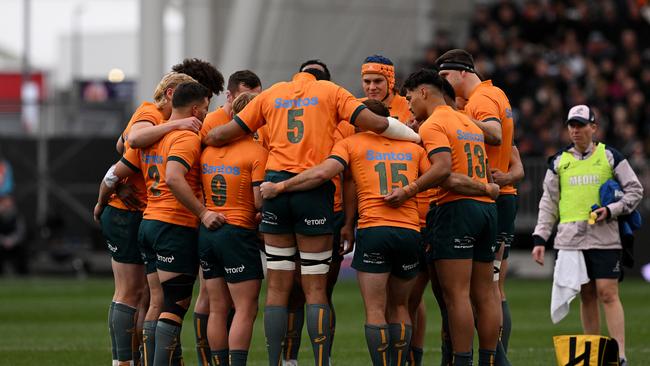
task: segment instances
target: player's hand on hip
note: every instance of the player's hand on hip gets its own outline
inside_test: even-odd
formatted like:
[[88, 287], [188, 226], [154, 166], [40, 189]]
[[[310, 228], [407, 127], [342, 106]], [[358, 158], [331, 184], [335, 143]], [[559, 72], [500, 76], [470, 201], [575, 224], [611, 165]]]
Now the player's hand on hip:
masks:
[[486, 186], [486, 191], [489, 196], [494, 200], [496, 200], [497, 199], [499, 195], [500, 187], [498, 184], [494, 183], [487, 183]]
[[175, 129], [180, 130], [188, 130], [197, 133], [201, 130], [202, 124], [202, 122], [197, 118], [193, 116], [174, 121], [175, 125]]
[[346, 225], [341, 228], [340, 234], [340, 242], [341, 240], [339, 251], [339, 255], [344, 255], [349, 253], [353, 250], [355, 242], [354, 231], [354, 227], [350, 225]]
[[98, 202], [95, 206], [93, 212], [94, 220], [98, 223], [100, 223], [100, 218], [103, 211], [105, 207], [105, 205]]
[[263, 199], [272, 199], [278, 196], [279, 192], [281, 194], [280, 185], [275, 183], [269, 182], [263, 182], [260, 186], [260, 192], [262, 196]]
[[201, 216], [201, 221], [204, 226], [210, 230], [215, 230], [222, 226], [226, 221], [226, 219], [224, 215], [220, 213], [208, 210], [206, 210]]
[[116, 194], [125, 205], [130, 209], [139, 210], [143, 210], [146, 205], [141, 201], [137, 197], [138, 191], [134, 185], [127, 183], [122, 184], [118, 184], [116, 188]]
[[531, 254], [535, 262], [542, 266], [544, 265], [544, 261], [545, 247], [542, 245], [536, 245], [538, 246], [534, 246], [534, 247]]
[[390, 206], [396, 208], [402, 205], [406, 200], [410, 198], [404, 189], [400, 188], [397, 188], [392, 191], [387, 195], [384, 197], [384, 201]]

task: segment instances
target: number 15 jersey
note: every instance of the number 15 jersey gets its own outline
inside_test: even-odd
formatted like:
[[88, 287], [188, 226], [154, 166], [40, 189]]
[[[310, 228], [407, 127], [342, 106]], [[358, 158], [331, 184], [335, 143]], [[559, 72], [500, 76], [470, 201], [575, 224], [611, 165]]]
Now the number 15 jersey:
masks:
[[382, 226], [402, 227], [419, 231], [419, 217], [416, 199], [411, 198], [398, 208], [392, 208], [384, 201], [384, 197], [394, 189], [403, 187], [414, 181], [428, 169], [430, 165], [424, 149], [418, 145], [410, 142], [391, 140], [371, 132], [362, 132], [346, 138], [336, 143], [329, 157], [338, 161], [351, 171], [357, 190], [359, 218], [358, 228]]

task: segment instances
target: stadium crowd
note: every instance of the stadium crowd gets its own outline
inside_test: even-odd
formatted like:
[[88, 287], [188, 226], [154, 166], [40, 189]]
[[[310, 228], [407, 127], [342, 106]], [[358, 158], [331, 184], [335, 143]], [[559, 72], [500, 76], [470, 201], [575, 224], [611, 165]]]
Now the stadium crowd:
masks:
[[534, 1], [518, 2], [504, 0], [490, 5], [478, 5], [474, 11], [467, 42], [463, 45], [453, 45], [449, 34], [441, 31], [417, 67], [433, 67], [436, 59], [447, 50], [460, 46], [475, 56], [477, 69], [485, 79], [490, 79], [506, 92], [514, 109], [517, 125], [516, 142], [523, 156], [549, 156], [570, 142], [563, 122], [567, 110], [571, 105], [586, 104], [593, 107], [600, 123], [599, 139], [616, 147], [624, 154], [644, 182], [650, 182], [650, 170], [646, 161], [650, 155], [650, 71], [650, 19], [637, 1]]

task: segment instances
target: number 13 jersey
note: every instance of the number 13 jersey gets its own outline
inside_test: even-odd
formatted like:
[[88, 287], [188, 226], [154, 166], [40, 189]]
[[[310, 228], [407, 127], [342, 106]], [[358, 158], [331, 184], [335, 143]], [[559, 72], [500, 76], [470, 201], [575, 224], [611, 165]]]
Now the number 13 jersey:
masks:
[[[453, 110], [450, 106], [437, 106], [431, 116], [420, 126], [419, 133], [425, 148], [429, 157], [441, 152], [451, 152], [452, 165], [450, 171], [468, 176], [483, 183], [487, 183], [487, 156], [485, 152], [484, 136], [480, 128], [473, 123], [464, 113]], [[438, 205], [461, 199], [472, 199], [485, 202], [495, 202], [488, 196], [466, 196], [441, 188], [436, 196]]]

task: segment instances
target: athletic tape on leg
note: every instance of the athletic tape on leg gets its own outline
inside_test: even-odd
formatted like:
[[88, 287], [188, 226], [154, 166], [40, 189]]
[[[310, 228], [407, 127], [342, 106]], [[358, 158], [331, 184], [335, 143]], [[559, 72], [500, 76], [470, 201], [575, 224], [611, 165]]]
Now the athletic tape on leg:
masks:
[[329, 268], [332, 257], [332, 250], [328, 250], [323, 252], [315, 253], [300, 252], [301, 266], [301, 274], [326, 274], [329, 272]]
[[269, 245], [265, 245], [265, 249], [267, 262], [267, 268], [274, 270], [280, 270], [291, 271], [295, 270], [295, 254], [297, 250], [296, 247], [284, 248], [274, 247]]
[[495, 282], [499, 281], [500, 272], [501, 264], [502, 261], [498, 260], [495, 260], [493, 264], [494, 270], [493, 281]]

